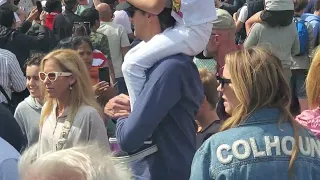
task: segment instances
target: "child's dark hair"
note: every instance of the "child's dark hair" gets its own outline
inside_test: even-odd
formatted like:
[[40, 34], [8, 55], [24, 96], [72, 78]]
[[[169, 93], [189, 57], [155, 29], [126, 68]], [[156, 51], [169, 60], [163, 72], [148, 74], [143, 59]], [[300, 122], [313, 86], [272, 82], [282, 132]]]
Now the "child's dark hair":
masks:
[[40, 66], [42, 60], [45, 56], [45, 54], [43, 53], [33, 53], [27, 60], [25, 64], [25, 68], [28, 66], [34, 66], [32, 65], [36, 66]]
[[85, 42], [86, 43], [88, 44], [92, 51], [94, 50], [93, 47], [92, 43], [89, 37], [83, 36], [80, 36], [72, 38], [71, 47], [71, 49], [77, 50], [80, 45]]
[[307, 6], [308, 4], [308, 0], [295, 0], [294, 3], [294, 11], [296, 12], [300, 12], [304, 10]]

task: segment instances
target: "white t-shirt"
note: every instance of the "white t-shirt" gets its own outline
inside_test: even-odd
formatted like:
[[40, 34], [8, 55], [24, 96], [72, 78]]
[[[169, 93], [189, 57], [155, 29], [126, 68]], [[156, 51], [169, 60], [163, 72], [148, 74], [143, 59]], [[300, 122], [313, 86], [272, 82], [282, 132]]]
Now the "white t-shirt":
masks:
[[172, 15], [178, 23], [188, 26], [199, 25], [199, 24], [208, 23], [214, 20], [217, 18], [215, 5], [213, 0], [172, 0]]
[[122, 25], [125, 29], [127, 33], [128, 34], [129, 34], [133, 33], [131, 27], [131, 23], [129, 17], [125, 11], [123, 10], [119, 11], [115, 11], [114, 13], [114, 17], [113, 21], [114, 23]]
[[128, 36], [123, 26], [120, 25], [113, 22], [105, 22], [101, 21], [100, 26], [97, 31], [98, 32], [103, 34], [107, 36], [108, 38], [109, 46], [111, 55], [111, 59], [113, 64], [116, 78], [123, 77], [121, 67], [124, 60], [121, 50], [122, 47], [126, 47], [130, 46], [130, 42], [129, 41]]
[[248, 17], [248, 8], [246, 5], [242, 7], [239, 13], [238, 21], [243, 22], [241, 23], [245, 23]]

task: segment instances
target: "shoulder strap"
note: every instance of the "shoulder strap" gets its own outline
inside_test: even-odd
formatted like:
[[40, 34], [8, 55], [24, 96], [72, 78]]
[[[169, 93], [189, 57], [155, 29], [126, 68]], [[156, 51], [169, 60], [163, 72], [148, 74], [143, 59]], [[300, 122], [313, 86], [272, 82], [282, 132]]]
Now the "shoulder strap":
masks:
[[64, 147], [68, 138], [68, 136], [70, 132], [73, 122], [74, 119], [71, 120], [71, 119], [67, 117], [67, 119], [66, 119], [62, 128], [62, 130], [60, 134], [59, 139], [56, 145], [56, 150], [62, 150]]
[[11, 100], [1, 85], [0, 86], [0, 90], [1, 92], [5, 97], [8, 103], [8, 104], [12, 104], [11, 101]]

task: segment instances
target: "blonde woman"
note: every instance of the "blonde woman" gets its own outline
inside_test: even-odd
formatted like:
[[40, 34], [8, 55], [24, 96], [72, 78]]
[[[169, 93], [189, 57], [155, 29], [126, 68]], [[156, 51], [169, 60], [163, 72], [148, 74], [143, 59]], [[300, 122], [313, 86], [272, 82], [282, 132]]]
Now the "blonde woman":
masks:
[[296, 121], [298, 122], [305, 127], [309, 129], [319, 138], [320, 138], [320, 107], [319, 109], [320, 103], [320, 76], [319, 72], [320, 62], [320, 49], [318, 48], [314, 55], [306, 80], [306, 90], [309, 106], [312, 110], [306, 110], [296, 117]]
[[309, 134], [307, 130], [302, 127], [298, 127], [289, 112], [288, 107], [290, 100], [290, 89], [283, 72], [280, 60], [272, 54], [261, 49], [257, 48], [249, 48], [249, 49], [233, 53], [226, 56], [226, 62], [222, 77], [218, 77], [219, 84], [218, 91], [223, 92], [224, 105], [226, 112], [232, 116], [224, 122], [220, 129], [222, 131], [210, 137], [200, 148], [195, 155], [192, 166], [191, 180], [226, 179], [264, 180], [277, 179], [317, 180], [320, 176], [320, 141], [313, 136]]
[[40, 121], [39, 155], [43, 154], [50, 151], [56, 151], [72, 147], [80, 143], [88, 143], [94, 141], [98, 141], [99, 145], [108, 149], [109, 147], [107, 133], [102, 119], [100, 115], [101, 112], [99, 106], [96, 102], [92, 91], [90, 78], [85, 64], [76, 51], [70, 50], [56, 50], [45, 56], [41, 63], [41, 72], [39, 72], [39, 79], [44, 82], [46, 93], [46, 102], [42, 110]]

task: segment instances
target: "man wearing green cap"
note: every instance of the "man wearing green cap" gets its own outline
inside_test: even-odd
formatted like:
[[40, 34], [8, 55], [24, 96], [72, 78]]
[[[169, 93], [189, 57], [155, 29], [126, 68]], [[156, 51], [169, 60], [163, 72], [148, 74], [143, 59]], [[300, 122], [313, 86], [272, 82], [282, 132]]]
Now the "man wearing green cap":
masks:
[[212, 22], [213, 26], [212, 33], [206, 48], [204, 52], [204, 55], [208, 57], [212, 57], [216, 60], [217, 64], [217, 68], [216, 68], [219, 75], [222, 75], [222, 67], [223, 67], [225, 63], [224, 61], [225, 55], [233, 51], [239, 50], [240, 48], [239, 46], [235, 44], [235, 34], [236, 28], [235, 23], [233, 19], [229, 13], [227, 11], [220, 9], [216, 8], [217, 15], [217, 19]]

